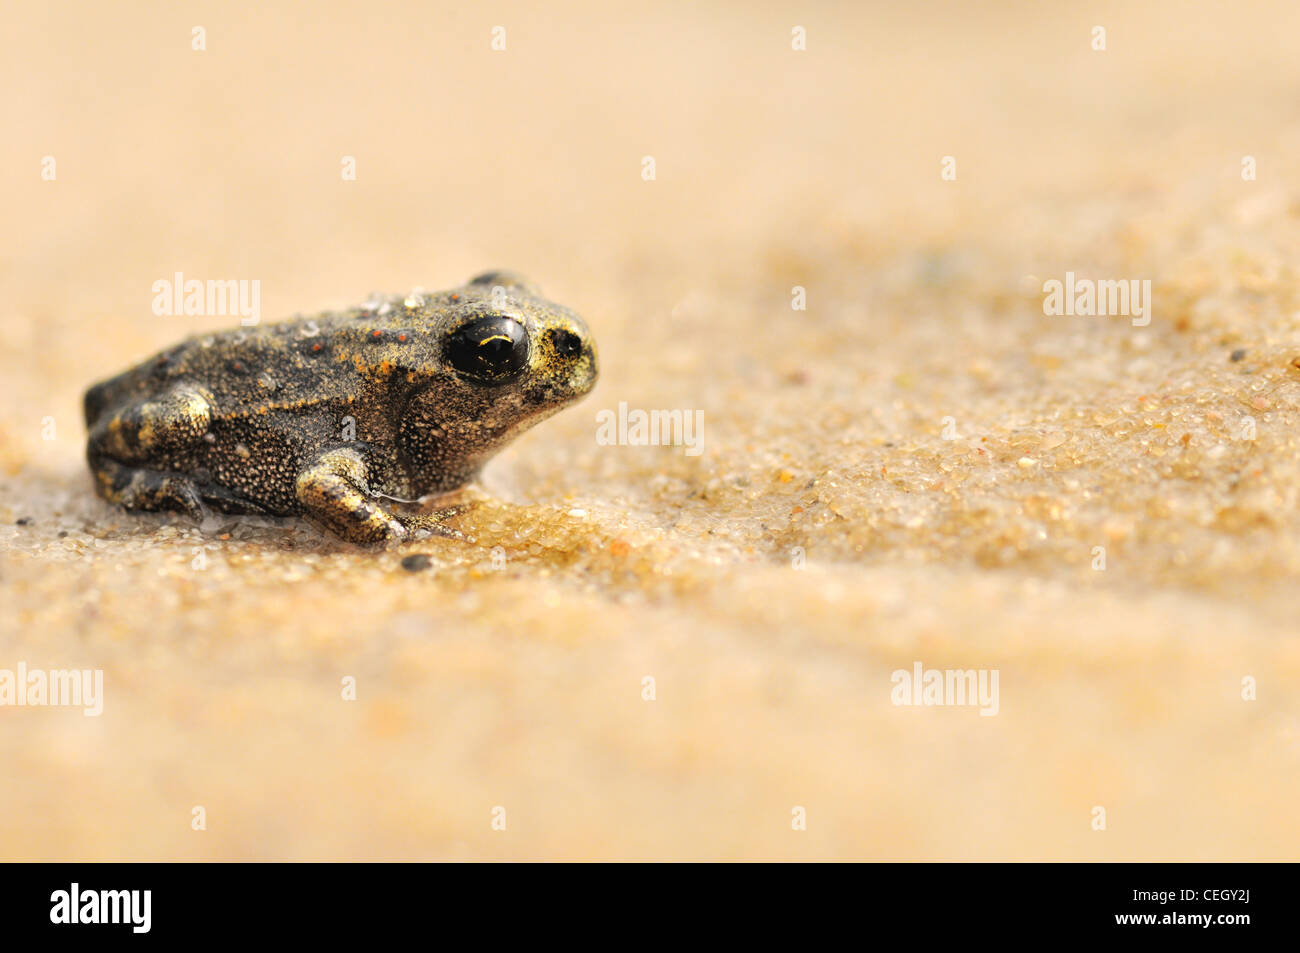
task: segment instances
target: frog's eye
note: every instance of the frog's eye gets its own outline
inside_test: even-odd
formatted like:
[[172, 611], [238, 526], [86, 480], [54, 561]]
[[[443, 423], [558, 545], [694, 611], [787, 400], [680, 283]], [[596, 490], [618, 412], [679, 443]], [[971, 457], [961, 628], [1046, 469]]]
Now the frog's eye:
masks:
[[505, 317], [484, 317], [472, 321], [451, 333], [445, 342], [444, 353], [451, 366], [466, 376], [485, 382], [502, 383], [518, 375], [528, 363], [529, 347], [527, 332], [519, 322]]

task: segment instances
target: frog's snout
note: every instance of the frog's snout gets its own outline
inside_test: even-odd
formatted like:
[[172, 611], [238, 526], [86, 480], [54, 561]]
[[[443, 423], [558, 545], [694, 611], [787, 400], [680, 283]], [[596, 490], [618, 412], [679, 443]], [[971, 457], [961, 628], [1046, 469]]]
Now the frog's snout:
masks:
[[586, 326], [577, 320], [570, 320], [547, 329], [546, 336], [552, 381], [571, 399], [575, 400], [587, 394], [595, 385], [598, 375], [598, 361], [593, 340]]
[[571, 375], [571, 386], [576, 397], [583, 397], [594, 388], [599, 375], [598, 360], [594, 346], [589, 336], [583, 347], [582, 357]]

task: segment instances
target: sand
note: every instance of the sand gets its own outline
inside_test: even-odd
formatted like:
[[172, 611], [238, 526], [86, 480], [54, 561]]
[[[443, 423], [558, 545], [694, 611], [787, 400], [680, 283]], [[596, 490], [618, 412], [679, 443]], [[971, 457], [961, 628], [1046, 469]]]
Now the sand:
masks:
[[[103, 714], [34, 705], [0, 707], [0, 857], [7, 859], [1291, 859], [1300, 847], [1300, 654], [1293, 601], [1300, 572], [1300, 182], [1294, 176], [1297, 7], [1285, 2], [1076, 6], [1048, 3], [764, 6], [686, 3], [619, 13], [597, 4], [438, 10], [372, 2], [276, 12], [253, 4], [92, 10], [60, 3], [6, 10], [1, 50], [6, 222], [0, 250], [0, 669], [101, 669]], [[155, 316], [152, 283], [173, 276], [259, 280], [265, 321], [361, 302], [369, 292], [450, 287], [491, 266], [518, 269], [589, 320], [601, 351], [602, 379], [588, 400], [528, 433], [493, 462], [456, 525], [474, 541], [428, 540], [373, 553], [343, 545], [304, 525], [125, 514], [95, 498], [84, 462], [80, 398], [86, 386], [189, 334], [233, 325], [231, 316]], [[1043, 283], [1067, 274], [1152, 282], [1149, 325], [1128, 316], [1045, 315]], [[997, 714], [969, 706], [894, 705], [892, 673], [923, 668], [998, 671]], [[702, 412], [701, 449], [598, 443], [597, 413], [627, 407]]]

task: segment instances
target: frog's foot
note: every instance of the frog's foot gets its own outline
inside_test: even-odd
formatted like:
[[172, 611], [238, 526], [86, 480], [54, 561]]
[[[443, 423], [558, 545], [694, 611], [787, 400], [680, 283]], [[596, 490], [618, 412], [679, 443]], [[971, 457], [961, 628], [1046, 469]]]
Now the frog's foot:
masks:
[[367, 466], [362, 451], [354, 447], [343, 447], [324, 452], [299, 474], [296, 483], [297, 498], [307, 516], [314, 519], [342, 538], [351, 542], [370, 545], [407, 538], [408, 530], [396, 516], [377, 503], [368, 491]]
[[183, 475], [122, 464], [109, 458], [91, 456], [91, 465], [99, 494], [110, 502], [131, 509], [150, 511], [178, 510], [201, 522], [204, 517], [204, 509], [199, 492], [193, 481]]
[[420, 538], [432, 536], [467, 541], [465, 534], [445, 523], [447, 519], [467, 509], [472, 504], [462, 503], [455, 505], [415, 514], [398, 514], [397, 518], [406, 529], [409, 535], [414, 538]]

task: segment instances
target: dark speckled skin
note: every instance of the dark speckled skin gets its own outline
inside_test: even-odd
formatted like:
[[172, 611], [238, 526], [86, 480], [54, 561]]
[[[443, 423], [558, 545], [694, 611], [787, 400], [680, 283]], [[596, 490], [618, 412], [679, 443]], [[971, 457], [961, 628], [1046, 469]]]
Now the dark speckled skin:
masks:
[[[226, 512], [308, 516], [351, 542], [372, 543], [406, 536], [412, 529], [440, 530], [435, 518], [398, 515], [390, 504], [454, 489], [473, 479], [490, 456], [519, 433], [589, 392], [597, 377], [596, 355], [588, 330], [574, 313], [544, 299], [528, 282], [508, 273], [495, 271], [447, 292], [384, 299], [353, 310], [191, 338], [126, 372], [91, 388], [85, 396], [89, 462], [101, 496], [132, 509], [179, 509], [200, 518], [207, 506]], [[528, 340], [527, 365], [505, 384], [477, 381], [448, 364], [448, 336], [469, 322], [487, 316], [504, 316], [523, 324]]]

